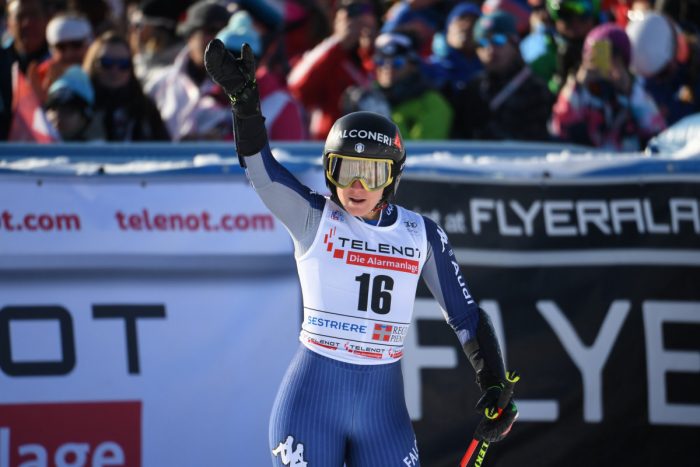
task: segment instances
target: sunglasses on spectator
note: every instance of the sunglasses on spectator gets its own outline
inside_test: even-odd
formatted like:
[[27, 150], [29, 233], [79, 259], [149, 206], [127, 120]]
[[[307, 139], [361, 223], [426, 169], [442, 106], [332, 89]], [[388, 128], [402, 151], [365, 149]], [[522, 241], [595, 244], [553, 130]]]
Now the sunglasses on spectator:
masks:
[[395, 69], [399, 69], [405, 66], [407, 62], [407, 58], [400, 56], [389, 57], [383, 56], [378, 56], [373, 59], [375, 63], [378, 67], [389, 66]]
[[100, 67], [104, 69], [111, 69], [116, 68], [121, 71], [125, 71], [131, 69], [131, 62], [129, 58], [120, 58], [106, 57], [107, 56], [99, 58]]
[[55, 44], [54, 47], [59, 50], [64, 51], [68, 49], [74, 49], [74, 50], [82, 48], [85, 44], [85, 40], [72, 40], [70, 41], [66, 41], [60, 42]]
[[504, 45], [508, 42], [508, 37], [503, 34], [492, 34], [489, 38], [485, 37], [478, 40], [478, 46], [484, 48], [491, 46], [496, 47], [500, 47]]
[[371, 5], [366, 3], [354, 3], [345, 7], [348, 17], [355, 17], [360, 16], [364, 14], [371, 14], [373, 9]]

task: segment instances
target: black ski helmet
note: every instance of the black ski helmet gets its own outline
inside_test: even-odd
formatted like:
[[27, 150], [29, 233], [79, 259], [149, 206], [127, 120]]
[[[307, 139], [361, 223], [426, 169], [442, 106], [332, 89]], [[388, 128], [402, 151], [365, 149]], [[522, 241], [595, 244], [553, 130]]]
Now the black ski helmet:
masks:
[[[336, 154], [374, 159], [388, 159], [394, 162], [391, 166], [393, 181], [384, 189], [381, 202], [387, 202], [393, 199], [396, 193], [405, 162], [405, 150], [402, 138], [396, 124], [388, 118], [378, 113], [367, 111], [356, 111], [348, 114], [336, 120], [327, 137], [323, 151], [323, 161], [324, 175], [327, 171], [329, 160], [328, 155], [332, 153]], [[339, 202], [335, 185], [325, 177], [325, 181], [334, 201]]]

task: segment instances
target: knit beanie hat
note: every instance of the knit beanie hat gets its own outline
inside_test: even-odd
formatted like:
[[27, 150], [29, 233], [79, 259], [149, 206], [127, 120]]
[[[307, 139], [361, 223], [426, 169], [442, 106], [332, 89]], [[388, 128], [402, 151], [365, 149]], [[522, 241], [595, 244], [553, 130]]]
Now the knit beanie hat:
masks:
[[247, 11], [243, 10], [239, 10], [231, 16], [227, 26], [222, 29], [216, 36], [220, 39], [228, 50], [234, 53], [240, 53], [241, 47], [244, 43], [249, 43], [255, 56], [260, 57], [262, 54], [262, 41], [259, 33], [255, 28], [251, 17]]
[[630, 40], [625, 31], [620, 27], [613, 23], [606, 23], [595, 27], [589, 32], [584, 42], [583, 55], [584, 60], [589, 59], [598, 43], [608, 41], [612, 54], [621, 58], [628, 68], [631, 62], [632, 52]]
[[55, 81], [50, 86], [48, 92], [46, 107], [50, 108], [65, 104], [78, 102], [83, 104], [87, 107], [93, 107], [95, 97], [93, 88], [89, 78], [79, 65], [72, 65]]

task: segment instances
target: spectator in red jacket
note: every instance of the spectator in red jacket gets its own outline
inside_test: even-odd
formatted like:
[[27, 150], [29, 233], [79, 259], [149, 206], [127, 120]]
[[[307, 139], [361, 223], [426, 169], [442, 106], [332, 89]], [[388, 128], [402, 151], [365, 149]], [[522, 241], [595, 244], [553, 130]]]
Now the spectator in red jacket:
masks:
[[341, 116], [341, 98], [345, 90], [352, 85], [369, 86], [372, 66], [373, 42], [377, 32], [377, 17], [373, 4], [368, 0], [341, 0], [334, 17], [333, 34], [304, 55], [302, 59], [294, 66], [289, 75], [289, 89], [310, 114], [310, 134], [313, 139], [325, 139], [334, 121]]

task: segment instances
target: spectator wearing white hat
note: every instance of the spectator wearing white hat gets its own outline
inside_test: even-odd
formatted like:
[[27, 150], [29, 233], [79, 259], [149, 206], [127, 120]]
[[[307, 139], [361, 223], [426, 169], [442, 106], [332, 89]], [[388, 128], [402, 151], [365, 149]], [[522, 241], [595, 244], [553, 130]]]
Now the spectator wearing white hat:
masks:
[[36, 93], [41, 101], [45, 101], [47, 92], [52, 83], [65, 72], [70, 65], [81, 65], [92, 38], [92, 28], [87, 18], [75, 13], [62, 13], [53, 17], [49, 22], [46, 29], [46, 39], [49, 46], [50, 58], [37, 66], [32, 72], [30, 78], [34, 84]]
[[[255, 77], [260, 95], [262, 112], [266, 117], [265, 124], [270, 139], [286, 141], [308, 139], [308, 134], [303, 117], [303, 108], [290, 94], [284, 77], [276, 75], [267, 66], [263, 65], [257, 68]], [[251, 17], [246, 10], [240, 10], [231, 17], [228, 25], [220, 31], [217, 36], [231, 53], [238, 56], [244, 43], [249, 43], [258, 62], [262, 56], [263, 50], [262, 41], [260, 35], [255, 28]]]
[[648, 12], [634, 15], [625, 28], [632, 46], [631, 70], [643, 80], [645, 89], [654, 99], [669, 126], [689, 115], [700, 112], [700, 53], [696, 40], [687, 40], [686, 35], [670, 17], [655, 12]]

